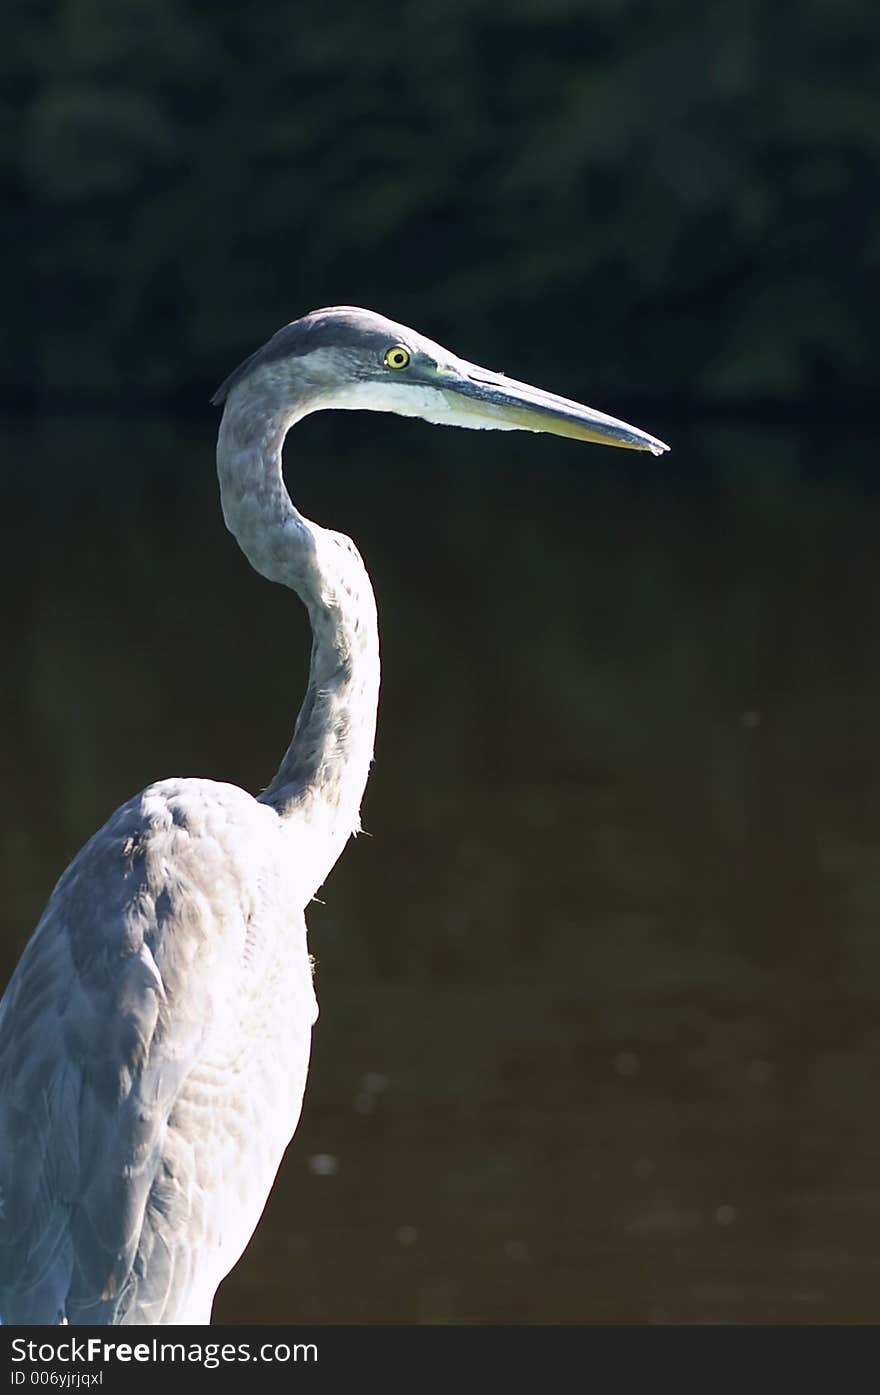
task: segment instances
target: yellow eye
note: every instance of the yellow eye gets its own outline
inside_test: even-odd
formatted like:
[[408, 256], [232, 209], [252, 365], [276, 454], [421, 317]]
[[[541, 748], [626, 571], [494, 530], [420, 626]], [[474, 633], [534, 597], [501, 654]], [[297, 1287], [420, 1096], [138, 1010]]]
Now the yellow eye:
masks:
[[411, 357], [410, 353], [403, 345], [393, 345], [386, 350], [384, 357], [384, 362], [387, 367], [397, 370], [404, 369], [409, 365]]

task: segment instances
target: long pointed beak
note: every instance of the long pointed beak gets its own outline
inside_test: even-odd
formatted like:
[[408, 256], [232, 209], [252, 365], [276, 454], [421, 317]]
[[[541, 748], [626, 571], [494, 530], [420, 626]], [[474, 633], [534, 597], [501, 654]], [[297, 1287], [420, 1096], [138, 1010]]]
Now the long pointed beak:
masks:
[[646, 451], [658, 456], [670, 449], [664, 442], [632, 425], [587, 406], [517, 381], [458, 359], [454, 366], [440, 368], [440, 387], [450, 411], [450, 421], [465, 426], [501, 429], [517, 429], [548, 433], [617, 447]]

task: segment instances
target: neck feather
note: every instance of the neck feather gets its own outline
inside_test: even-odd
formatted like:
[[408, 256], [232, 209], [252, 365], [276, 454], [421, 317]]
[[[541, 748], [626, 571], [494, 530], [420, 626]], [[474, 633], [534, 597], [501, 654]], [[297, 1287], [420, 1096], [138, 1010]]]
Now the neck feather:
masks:
[[254, 568], [261, 574], [294, 590], [309, 610], [313, 639], [308, 686], [291, 742], [272, 781], [260, 797], [310, 842], [304, 874], [315, 891], [336, 861], [349, 836], [360, 828], [360, 806], [373, 753], [379, 685], [378, 629], [374, 594], [364, 565], [351, 539], [323, 528], [300, 515], [291, 502], [282, 477], [282, 449], [287, 431], [303, 414], [290, 406], [278, 408], [268, 395], [258, 396], [244, 383], [229, 396], [220, 428], [217, 457], [224, 520]]

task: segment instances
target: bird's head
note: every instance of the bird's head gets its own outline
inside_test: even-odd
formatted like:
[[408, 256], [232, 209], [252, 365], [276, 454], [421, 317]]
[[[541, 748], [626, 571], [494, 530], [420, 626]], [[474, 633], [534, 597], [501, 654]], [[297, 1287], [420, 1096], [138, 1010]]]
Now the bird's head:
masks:
[[479, 429], [530, 430], [659, 454], [669, 449], [662, 441], [624, 422], [586, 406], [472, 364], [415, 331], [375, 313], [355, 307], [336, 307], [315, 311], [285, 326], [229, 376], [211, 400], [216, 406], [248, 393], [287, 398], [296, 417], [321, 409], [366, 409], [422, 418], [433, 423]]

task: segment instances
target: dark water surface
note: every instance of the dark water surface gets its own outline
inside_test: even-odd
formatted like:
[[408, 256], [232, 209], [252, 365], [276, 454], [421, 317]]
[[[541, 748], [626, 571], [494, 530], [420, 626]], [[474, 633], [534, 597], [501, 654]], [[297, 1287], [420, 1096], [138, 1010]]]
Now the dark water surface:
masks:
[[[220, 1322], [873, 1322], [880, 1297], [880, 579], [877, 496], [862, 443], [822, 434], [713, 429], [699, 434], [647, 419], [676, 449], [662, 461], [536, 438], [444, 432], [412, 423], [342, 414], [298, 427], [288, 450], [288, 481], [303, 511], [354, 536], [377, 583], [385, 671], [378, 748], [363, 818], [370, 835], [350, 845], [309, 916], [321, 1009], [303, 1118], [254, 1242], [217, 1299]], [[6, 614], [2, 692], [2, 978], [4, 982], [63, 866], [119, 801], [163, 775], [207, 775], [260, 789], [286, 746], [306, 675], [309, 630], [296, 598], [254, 576], [222, 527], [213, 472], [213, 418], [190, 425], [82, 421], [3, 428], [2, 580]]]

